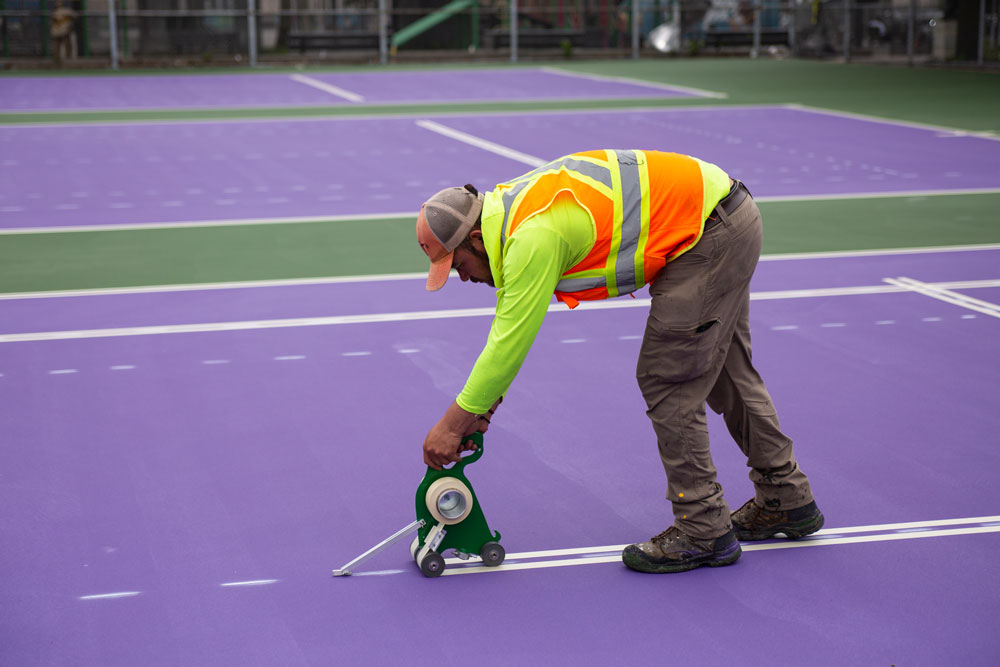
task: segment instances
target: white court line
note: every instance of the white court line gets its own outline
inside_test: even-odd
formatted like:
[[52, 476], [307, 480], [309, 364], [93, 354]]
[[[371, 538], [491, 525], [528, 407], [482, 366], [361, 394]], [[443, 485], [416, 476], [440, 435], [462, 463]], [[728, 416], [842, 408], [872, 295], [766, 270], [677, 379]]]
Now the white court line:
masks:
[[996, 188], [939, 189], [925, 190], [910, 190], [880, 191], [865, 193], [842, 193], [807, 195], [773, 196], [753, 197], [757, 203], [811, 202], [856, 199], [865, 199], [888, 198], [892, 197], [913, 198], [950, 195], [972, 195], [1000, 193], [1000, 187]]
[[221, 587], [235, 587], [258, 586], [268, 585], [271, 584], [276, 583], [280, 580], [274, 579], [263, 579], [261, 580], [256, 580], [233, 582], [229, 582], [220, 584]]
[[320, 81], [311, 77], [299, 74], [294, 74], [289, 77], [295, 81], [312, 87], [355, 103], [359, 103], [364, 101], [364, 97], [355, 93], [346, 90], [337, 86]]
[[928, 130], [945, 133], [952, 136], [971, 136], [975, 138], [997, 141], [1000, 137], [994, 131], [973, 131], [924, 123], [892, 119], [870, 115], [847, 112], [793, 103], [781, 106], [795, 110], [862, 121], [906, 127], [923, 130]]
[[635, 78], [616, 76], [611, 76], [572, 71], [554, 67], [539, 67], [540, 71], [563, 76], [579, 78], [601, 82], [613, 82], [645, 87], [655, 89], [686, 93], [701, 97], [724, 99], [729, 97], [727, 93], [718, 92], [701, 89], [655, 82]]
[[766, 254], [761, 256], [760, 261], [768, 261], [837, 258], [866, 257], [900, 255], [935, 253], [979, 251], [1000, 250], [1000, 244], [976, 244], [970, 245], [933, 246], [886, 249], [831, 251], [827, 251], [796, 253], [786, 253]]
[[926, 283], [905, 277], [885, 278], [886, 283], [913, 291], [929, 297], [981, 313], [1000, 318], [1000, 305], [970, 297], [935, 284]]
[[[951, 519], [856, 526], [823, 529], [803, 539], [813, 541], [819, 538], [831, 539], [846, 534], [886, 532], [936, 528], [946, 526], [978, 524], [987, 524], [1000, 521], [1000, 515], [994, 516], [970, 517]], [[506, 554], [506, 560], [517, 560], [563, 556], [621, 552], [628, 544], [535, 551]], [[460, 564], [467, 561], [456, 558], [445, 558], [446, 564]]]
[[[981, 526], [975, 527], [882, 534], [851, 537], [839, 537], [823, 539], [776, 542], [760, 544], [740, 544], [743, 552], [774, 550], [888, 541], [1000, 532], [1000, 526]], [[621, 553], [607, 556], [597, 556], [592, 558], [582, 557], [544, 561], [505, 563], [495, 567], [475, 566], [446, 569], [441, 576], [471, 574], [482, 574], [509, 571], [621, 562]]]
[[426, 272], [416, 273], [382, 274], [295, 279], [284, 279], [230, 282], [179, 284], [113, 288], [93, 288], [74, 290], [57, 290], [36, 292], [0, 293], [0, 300], [111, 295], [166, 293], [193, 291], [203, 291], [254, 288], [283, 287], [357, 283], [368, 283], [410, 280], [427, 280]]
[[122, 592], [88, 595], [81, 596], [77, 599], [84, 600], [113, 599], [117, 598], [132, 597], [140, 595], [140, 592], [136, 591], [127, 591], [126, 592]]
[[[47, 234], [168, 229], [319, 223], [331, 223], [376, 220], [416, 219], [416, 211], [361, 214], [259, 218], [246, 218], [93, 225], [47, 226], [0, 228], [0, 235]], [[775, 203], [816, 202], [836, 200], [954, 196], [1000, 193], [1000, 188], [956, 189], [890, 191], [753, 197], [757, 203]], [[524, 163], [533, 166], [540, 166], [535, 160], [541, 159], [521, 153]], [[457, 134], [464, 134], [441, 125], [439, 127]], [[496, 144], [492, 145], [499, 149], [510, 150]], [[511, 153], [503, 156], [517, 160]], [[473, 139], [473, 135], [464, 135]]]
[[[221, 322], [133, 327], [0, 334], [0, 343], [136, 336], [250, 330], [396, 322], [494, 316], [495, 308], [491, 306], [471, 308], [299, 318]], [[814, 297], [849, 296], [860, 294], [893, 293], [911, 291], [907, 286], [877, 285], [865, 287], [831, 288], [750, 293], [751, 300], [765, 300]], [[603, 301], [581, 302], [577, 311], [643, 308], [650, 306], [650, 298], [636, 298]], [[1000, 279], [974, 282], [975, 287], [1000, 287]], [[553, 303], [548, 308], [548, 312], [571, 312], [563, 304]], [[974, 286], [970, 283], [958, 283], [965, 289]], [[956, 283], [942, 283], [943, 286], [954, 286]]]
[[389, 219], [416, 219], [416, 212], [398, 212], [369, 214], [290, 217], [272, 218], [222, 219], [195, 221], [156, 222], [115, 225], [87, 225], [73, 226], [5, 228], [0, 229], [0, 235], [36, 234], [90, 232], [125, 231], [214, 227], [300, 224], [305, 223], [344, 222]]
[[516, 150], [437, 123], [429, 120], [418, 120], [414, 123], [422, 128], [504, 157], [513, 160], [535, 167], [541, 166], [549, 161], [544, 159], [526, 154]]

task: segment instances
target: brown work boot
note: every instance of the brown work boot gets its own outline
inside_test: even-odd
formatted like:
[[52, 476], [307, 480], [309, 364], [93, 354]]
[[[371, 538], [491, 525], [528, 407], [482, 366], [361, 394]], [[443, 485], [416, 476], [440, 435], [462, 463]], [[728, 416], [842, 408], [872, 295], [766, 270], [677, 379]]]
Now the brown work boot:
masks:
[[802, 507], [790, 510], [770, 511], [758, 506], [752, 498], [738, 510], [731, 514], [731, 521], [738, 540], [751, 541], [768, 539], [780, 533], [788, 538], [797, 539], [813, 533], [821, 529], [824, 524], [824, 517], [814, 501]]
[[733, 563], [741, 556], [741, 548], [732, 530], [717, 538], [702, 540], [690, 537], [674, 526], [671, 527], [646, 542], [630, 545], [623, 550], [622, 557], [624, 564], [634, 570], [651, 573], [670, 573], [686, 571], [705, 565], [712, 567], [725, 566]]

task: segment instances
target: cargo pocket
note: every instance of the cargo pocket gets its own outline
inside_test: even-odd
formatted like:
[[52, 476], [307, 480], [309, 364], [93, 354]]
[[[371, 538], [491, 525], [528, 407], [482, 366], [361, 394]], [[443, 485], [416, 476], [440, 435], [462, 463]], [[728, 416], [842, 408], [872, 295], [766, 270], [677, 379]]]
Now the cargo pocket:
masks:
[[665, 325], [650, 318], [646, 330], [639, 359], [637, 377], [650, 376], [671, 383], [685, 382], [704, 375], [711, 367], [718, 344], [722, 327], [720, 318], [708, 319], [697, 325], [681, 327]]

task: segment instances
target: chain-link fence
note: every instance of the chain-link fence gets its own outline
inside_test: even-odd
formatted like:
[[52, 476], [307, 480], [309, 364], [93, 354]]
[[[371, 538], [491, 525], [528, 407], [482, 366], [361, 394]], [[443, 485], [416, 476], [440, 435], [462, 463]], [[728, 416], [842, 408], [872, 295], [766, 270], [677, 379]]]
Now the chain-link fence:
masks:
[[241, 62], [255, 64], [260, 60], [336, 60], [349, 58], [388, 61], [424, 57], [470, 57], [520, 58], [585, 55], [634, 55], [657, 52], [685, 54], [739, 52], [846, 58], [899, 56], [983, 61], [997, 59], [999, 0], [526, 0], [0, 0], [0, 54], [4, 58], [77, 58], [132, 62], [177, 58], [210, 62]]

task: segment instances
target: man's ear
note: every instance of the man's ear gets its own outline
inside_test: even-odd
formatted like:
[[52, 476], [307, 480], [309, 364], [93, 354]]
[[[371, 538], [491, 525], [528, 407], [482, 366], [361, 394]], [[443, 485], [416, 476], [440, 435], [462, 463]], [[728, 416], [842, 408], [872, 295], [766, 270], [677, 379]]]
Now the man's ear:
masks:
[[470, 232], [469, 237], [471, 239], [482, 241], [483, 235], [481, 229], [475, 229]]

